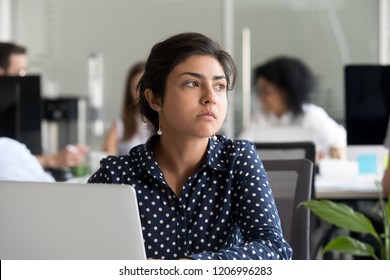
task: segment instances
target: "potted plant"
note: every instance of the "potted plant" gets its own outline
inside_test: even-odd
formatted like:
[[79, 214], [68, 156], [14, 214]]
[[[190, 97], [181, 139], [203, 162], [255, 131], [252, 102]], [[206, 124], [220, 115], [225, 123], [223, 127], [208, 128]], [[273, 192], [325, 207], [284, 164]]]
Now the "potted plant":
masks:
[[371, 234], [375, 239], [380, 249], [380, 257], [375, 253], [375, 249], [372, 245], [349, 236], [340, 236], [333, 239], [325, 245], [322, 252], [323, 254], [330, 251], [337, 251], [341, 253], [347, 253], [356, 256], [370, 256], [374, 259], [390, 260], [390, 197], [388, 198], [386, 203], [384, 199], [380, 187], [379, 189], [379, 200], [383, 222], [384, 232], [379, 234], [368, 217], [345, 204], [327, 200], [311, 200], [303, 202], [300, 204], [309, 209], [317, 216], [321, 219], [331, 224], [348, 230], [352, 232]]

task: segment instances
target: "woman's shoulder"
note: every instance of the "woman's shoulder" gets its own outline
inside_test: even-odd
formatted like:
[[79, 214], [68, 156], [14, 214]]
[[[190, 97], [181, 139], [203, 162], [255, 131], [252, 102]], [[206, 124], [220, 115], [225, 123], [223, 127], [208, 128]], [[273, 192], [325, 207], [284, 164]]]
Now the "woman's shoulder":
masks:
[[116, 165], [124, 163], [129, 163], [131, 158], [130, 157], [129, 155], [109, 155], [101, 159], [101, 163], [104, 165], [110, 166], [112, 165]]
[[221, 144], [221, 149], [226, 151], [237, 152], [241, 152], [253, 147], [255, 147], [254, 146], [253, 142], [245, 139], [233, 138], [229, 138], [223, 135], [217, 135], [218, 139], [217, 144], [218, 144], [218, 140]]
[[136, 161], [141, 157], [144, 152], [143, 152], [145, 149], [145, 144], [140, 144], [130, 149], [132, 150], [130, 150], [127, 154], [111, 155], [109, 155], [104, 158], [103, 159], [104, 162], [109, 163], [127, 162], [129, 161], [131, 162]]
[[311, 103], [307, 103], [302, 105], [303, 112], [306, 114], [324, 114], [328, 115], [325, 110], [325, 109], [315, 104]]
[[320, 121], [327, 122], [335, 122], [331, 116], [327, 113], [325, 109], [317, 105], [313, 104], [309, 103], [311, 104], [304, 104], [303, 106], [303, 110], [304, 114], [303, 116], [306, 121], [314, 122], [315, 123]]
[[5, 148], [8, 147], [8, 148], [11, 147], [13, 148], [14, 147], [18, 149], [26, 149], [26, 148], [25, 144], [21, 143], [16, 140], [6, 137], [0, 137], [0, 145]]
[[233, 169], [237, 173], [244, 169], [248, 166], [258, 166], [259, 170], [261, 167], [259, 166], [260, 162], [254, 143], [250, 141], [245, 139], [227, 138], [223, 138], [220, 142], [219, 147], [216, 147], [215, 154], [211, 154], [210, 156], [230, 173]]
[[339, 134], [341, 138], [344, 138], [346, 133], [345, 128], [341, 125], [326, 112], [322, 107], [312, 104], [305, 104], [305, 110], [304, 123], [312, 128], [325, 132], [326, 134], [337, 135]]

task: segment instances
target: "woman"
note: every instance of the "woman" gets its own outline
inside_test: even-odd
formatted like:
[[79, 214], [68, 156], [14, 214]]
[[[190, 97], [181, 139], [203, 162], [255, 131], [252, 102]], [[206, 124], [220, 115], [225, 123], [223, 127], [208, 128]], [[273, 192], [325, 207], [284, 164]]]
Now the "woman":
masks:
[[256, 141], [255, 132], [257, 131], [261, 133], [261, 128], [268, 126], [293, 126], [302, 127], [310, 131], [314, 138], [318, 157], [320, 159], [326, 156], [333, 158], [341, 158], [345, 157], [346, 147], [346, 132], [344, 128], [338, 124], [321, 108], [309, 102], [309, 96], [314, 89], [315, 83], [314, 76], [309, 68], [301, 61], [295, 58], [287, 57], [277, 57], [255, 68], [254, 73], [254, 78], [258, 91], [258, 95], [260, 103], [260, 109], [255, 115], [250, 126], [240, 134], [240, 138]]
[[139, 97], [137, 90], [137, 86], [143, 74], [145, 66], [145, 62], [141, 61], [133, 65], [130, 69], [128, 73], [125, 88], [125, 92], [122, 107], [121, 117], [114, 122], [113, 122], [104, 142], [102, 150], [108, 154], [113, 155], [128, 154], [131, 148], [139, 144], [145, 143], [150, 135], [147, 125], [140, 120], [139, 110], [137, 106], [137, 100]]
[[166, 259], [290, 259], [292, 254], [290, 247], [283, 238], [279, 217], [264, 168], [251, 142], [227, 139], [224, 135], [214, 135], [221, 127], [225, 119], [227, 108], [227, 93], [234, 85], [236, 77], [236, 67], [230, 55], [221, 49], [218, 44], [202, 34], [194, 33], [181, 33], [155, 45], [152, 49], [146, 64], [145, 72], [140, 82], [140, 113], [154, 125], [156, 135], [152, 136], [147, 143], [133, 148], [127, 156], [110, 156], [102, 160], [100, 169], [89, 179], [89, 183], [109, 183], [128, 184], [136, 187], [146, 251], [149, 258]]

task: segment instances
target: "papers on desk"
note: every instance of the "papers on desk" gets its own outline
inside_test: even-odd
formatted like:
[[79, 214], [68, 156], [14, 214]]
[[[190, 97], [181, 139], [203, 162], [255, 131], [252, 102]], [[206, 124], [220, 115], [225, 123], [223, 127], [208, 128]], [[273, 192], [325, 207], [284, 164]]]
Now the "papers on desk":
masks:
[[356, 161], [343, 160], [335, 159], [330, 159], [324, 158], [326, 159], [322, 159], [319, 163], [319, 170], [320, 174], [327, 177], [330, 176], [341, 176], [350, 175], [355, 176], [359, 174], [358, 162]]
[[359, 190], [367, 190], [378, 191], [378, 187], [374, 183], [380, 180], [377, 175], [371, 175], [347, 176], [324, 176], [320, 175], [316, 176], [315, 181], [315, 186], [323, 190], [326, 189], [331, 189], [336, 190], [338, 189], [355, 191]]
[[370, 175], [348, 176], [326, 176], [318, 175], [315, 179], [315, 197], [318, 199], [339, 199], [343, 200], [358, 199], [378, 199], [380, 190], [375, 183], [378, 179], [378, 175]]
[[[363, 198], [374, 199], [378, 198], [380, 189], [376, 186], [375, 182], [382, 180], [383, 171], [376, 168], [375, 171], [372, 167], [373, 163], [369, 161], [368, 164], [369, 168], [366, 166], [362, 169], [357, 161], [328, 159], [322, 159], [319, 165], [320, 174], [316, 176], [315, 181], [316, 198], [323, 198], [350, 199]], [[372, 173], [366, 172], [368, 169]]]
[[361, 153], [356, 155], [351, 159], [344, 160], [338, 159], [330, 159], [326, 158], [321, 160], [319, 163], [319, 170], [321, 175], [328, 176], [340, 175], [341, 176], [349, 175], [353, 176], [368, 175], [373, 175], [382, 176], [384, 171], [383, 162], [383, 158], [371, 153]]

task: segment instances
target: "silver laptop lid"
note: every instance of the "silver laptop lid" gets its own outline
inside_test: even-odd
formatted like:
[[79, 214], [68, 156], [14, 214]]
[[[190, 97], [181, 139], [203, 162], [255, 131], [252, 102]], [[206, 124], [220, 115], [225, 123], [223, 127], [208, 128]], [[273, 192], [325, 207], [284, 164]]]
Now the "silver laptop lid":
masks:
[[134, 188], [126, 185], [89, 184], [49, 183], [32, 182], [0, 181], [0, 259], [105, 259], [146, 259], [136, 196]]

